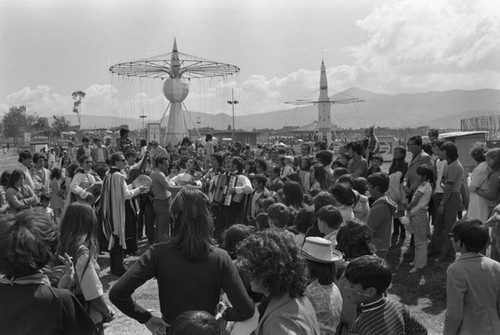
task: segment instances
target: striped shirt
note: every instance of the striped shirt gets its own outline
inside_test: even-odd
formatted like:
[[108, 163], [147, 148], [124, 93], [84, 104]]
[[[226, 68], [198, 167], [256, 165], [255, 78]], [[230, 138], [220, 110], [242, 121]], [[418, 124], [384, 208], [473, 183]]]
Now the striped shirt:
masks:
[[411, 315], [405, 306], [398, 302], [393, 301], [382, 298], [374, 302], [360, 305], [360, 314], [356, 320], [349, 329], [348, 334], [373, 335], [400, 335], [404, 334], [411, 335], [423, 335], [428, 333], [425, 327]]

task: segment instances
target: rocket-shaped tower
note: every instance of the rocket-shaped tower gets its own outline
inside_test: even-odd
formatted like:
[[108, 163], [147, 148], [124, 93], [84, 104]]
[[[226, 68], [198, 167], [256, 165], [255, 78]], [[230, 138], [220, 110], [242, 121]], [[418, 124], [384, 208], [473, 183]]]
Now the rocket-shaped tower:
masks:
[[320, 92], [318, 102], [318, 134], [321, 141], [326, 139], [328, 146], [331, 142], [331, 132], [332, 128], [331, 117], [331, 103], [329, 99], [328, 92], [328, 86], [324, 61], [322, 60], [321, 68], [320, 81]]
[[173, 48], [171, 55], [171, 78], [164, 80], [163, 91], [164, 95], [170, 103], [170, 110], [168, 118], [167, 129], [164, 143], [174, 145], [182, 141], [184, 137], [188, 136], [188, 131], [184, 116], [185, 111], [182, 108], [182, 103], [188, 95], [189, 91], [189, 84], [180, 77], [182, 76], [179, 57], [175, 38]]

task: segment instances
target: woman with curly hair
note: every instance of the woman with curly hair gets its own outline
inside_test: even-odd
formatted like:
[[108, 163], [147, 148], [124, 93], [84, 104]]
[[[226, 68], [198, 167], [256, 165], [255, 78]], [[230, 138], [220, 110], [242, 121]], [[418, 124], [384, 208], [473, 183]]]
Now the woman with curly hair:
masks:
[[320, 334], [318, 321], [313, 307], [308, 299], [304, 294], [307, 286], [307, 269], [305, 260], [295, 242], [286, 235], [274, 230], [265, 230], [257, 233], [244, 240], [238, 249], [238, 264], [250, 277], [252, 290], [264, 294], [269, 302], [261, 316], [258, 326], [254, 331], [254, 335], [271, 334], [275, 335], [288, 334], [298, 334], [309, 335]]
[[[175, 197], [171, 206], [174, 236], [169, 242], [155, 244], [126, 272], [110, 290], [109, 298], [124, 314], [144, 324], [151, 332], [165, 334], [168, 327], [179, 315], [190, 310], [203, 310], [215, 316], [221, 289], [226, 293], [233, 306], [225, 310], [222, 315], [227, 321], [241, 321], [250, 318], [254, 313], [254, 306], [246, 291], [235, 265], [226, 251], [216, 247], [211, 237], [213, 232], [213, 222], [208, 206], [208, 198], [199, 190], [191, 186], [185, 186]], [[132, 299], [133, 292], [145, 282], [153, 278], [157, 278], [161, 317], [154, 316]]]
[[58, 237], [57, 226], [50, 221], [44, 210], [39, 208], [28, 211], [24, 211], [16, 215], [4, 215], [0, 220], [0, 273], [4, 274], [0, 279], [0, 334], [75, 334], [90, 335], [97, 334], [97, 330], [91, 319], [75, 297], [68, 290], [51, 287], [48, 276], [41, 273], [41, 269], [53, 259], [58, 245]]
[[97, 258], [99, 253], [97, 239], [98, 229], [98, 221], [94, 210], [89, 204], [77, 202], [73, 202], [67, 209], [60, 226], [60, 240], [58, 250], [58, 255], [64, 255], [66, 252], [73, 260], [75, 271], [75, 277], [73, 283], [72, 291], [77, 295], [81, 294], [88, 305], [89, 314], [99, 330], [99, 334], [104, 334], [104, 323], [111, 321], [114, 317], [113, 311], [109, 309], [104, 300], [104, 291], [99, 276], [100, 268], [97, 262]]

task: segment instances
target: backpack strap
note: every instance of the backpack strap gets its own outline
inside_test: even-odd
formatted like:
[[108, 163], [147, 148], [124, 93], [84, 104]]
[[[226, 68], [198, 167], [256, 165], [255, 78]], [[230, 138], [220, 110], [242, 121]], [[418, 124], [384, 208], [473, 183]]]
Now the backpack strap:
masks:
[[78, 278], [78, 273], [76, 267], [76, 262], [78, 262], [79, 257], [83, 255], [84, 251], [84, 248], [81, 246], [78, 250], [75, 256], [76, 260], [76, 261], [73, 265], [75, 272], [75, 283], [79, 290], [81, 291], [81, 281], [89, 265], [91, 257], [90, 255], [90, 253], [84, 268], [84, 269], [80, 278]]

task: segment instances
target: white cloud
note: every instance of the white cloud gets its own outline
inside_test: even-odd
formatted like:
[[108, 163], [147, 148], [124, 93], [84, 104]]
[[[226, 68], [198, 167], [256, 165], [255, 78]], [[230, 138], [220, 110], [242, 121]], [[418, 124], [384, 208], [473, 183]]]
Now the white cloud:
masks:
[[[468, 0], [405, 0], [389, 2], [376, 8], [363, 19], [357, 22], [357, 26], [366, 33], [367, 39], [363, 44], [344, 49], [355, 61], [351, 64], [333, 66], [325, 59], [326, 63], [330, 94], [355, 86], [376, 92], [389, 93], [439, 91], [453, 89], [500, 88], [500, 5], [497, 0], [472, 1]], [[231, 89], [235, 90], [235, 97], [239, 102], [237, 109], [239, 115], [272, 111], [294, 107], [283, 102], [301, 99], [318, 99], [319, 93], [320, 63], [315, 70], [296, 70], [283, 77], [267, 77], [261, 74], [254, 74], [240, 81], [234, 78], [191, 81], [190, 93], [185, 102], [188, 109], [214, 114], [222, 112], [230, 113], [230, 106], [226, 103], [231, 97]], [[81, 104], [85, 115], [105, 114], [114, 116], [118, 119], [126, 117], [138, 118], [143, 109], [149, 120], [160, 118], [168, 104], [161, 91], [161, 86], [142, 83], [136, 85], [120, 79], [108, 84], [93, 84], [84, 91], [88, 94]], [[70, 95], [55, 93], [51, 87], [41, 85], [34, 87], [26, 87], [5, 97], [0, 103], [0, 112], [7, 112], [9, 105], [26, 105], [30, 111], [46, 116], [71, 113], [74, 102]], [[296, 49], [308, 49], [308, 44], [299, 45]]]
[[494, 1], [442, 1], [428, 0], [410, 1], [406, 0], [376, 8], [370, 15], [356, 24], [369, 35], [369, 40], [362, 45], [351, 48], [352, 55], [356, 58], [357, 81], [359, 85], [380, 91], [396, 93], [427, 90], [468, 89], [490, 87], [499, 89], [500, 23], [500, 6]]
[[28, 113], [36, 113], [42, 116], [49, 116], [53, 114], [58, 114], [63, 113], [66, 111], [71, 111], [72, 106], [71, 97], [65, 97], [57, 93], [53, 93], [50, 87], [44, 85], [40, 85], [34, 88], [26, 87], [16, 92], [9, 94], [1, 105], [4, 113], [8, 112], [8, 107], [16, 105], [23, 105], [27, 107]]

